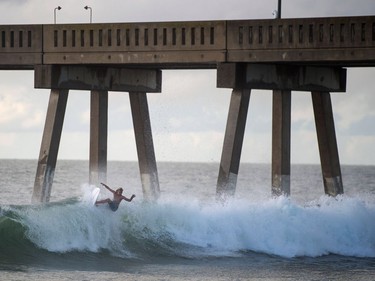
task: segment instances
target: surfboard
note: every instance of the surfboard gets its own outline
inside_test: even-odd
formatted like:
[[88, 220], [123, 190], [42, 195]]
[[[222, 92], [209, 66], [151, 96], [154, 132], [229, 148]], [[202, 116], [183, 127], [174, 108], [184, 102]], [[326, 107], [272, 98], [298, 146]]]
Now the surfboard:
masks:
[[95, 188], [91, 193], [91, 202], [90, 200], [91, 205], [93, 205], [94, 207], [95, 203], [96, 202], [100, 192], [100, 188]]

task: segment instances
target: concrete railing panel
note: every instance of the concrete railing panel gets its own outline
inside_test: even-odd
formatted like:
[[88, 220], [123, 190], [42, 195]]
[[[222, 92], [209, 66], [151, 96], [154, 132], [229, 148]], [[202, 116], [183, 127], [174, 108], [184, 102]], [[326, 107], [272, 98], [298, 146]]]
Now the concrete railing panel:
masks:
[[301, 62], [310, 61], [318, 63], [340, 62], [341, 59], [344, 62], [352, 61], [363, 62], [367, 61], [373, 63], [375, 59], [375, 17], [338, 17], [340, 18], [288, 19], [259, 20], [227, 21], [227, 36], [228, 62], [262, 62], [266, 61], [279, 62]]
[[131, 23], [75, 25], [47, 25], [44, 29], [44, 49], [46, 53], [46, 63], [53, 63], [144, 63], [197, 63], [214, 63], [225, 60], [224, 52], [226, 44], [225, 35], [225, 22], [213, 21], [203, 22], [177, 22], [155, 23]]
[[215, 68], [218, 63], [226, 62], [263, 63], [293, 63], [326, 64], [344, 66], [375, 66], [375, 16], [359, 17], [309, 18], [287, 19], [179, 22], [123, 23], [37, 25], [10, 25], [0, 26], [0, 68], [31, 68], [36, 64], [96, 64], [147, 65], [158, 68]]
[[33, 65], [42, 63], [42, 25], [0, 25], [0, 68], [33, 68]]

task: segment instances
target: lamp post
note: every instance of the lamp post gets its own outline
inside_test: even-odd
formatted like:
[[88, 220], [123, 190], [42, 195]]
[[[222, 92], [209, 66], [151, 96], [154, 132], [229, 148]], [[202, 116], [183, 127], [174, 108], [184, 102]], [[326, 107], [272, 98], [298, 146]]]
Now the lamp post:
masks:
[[54, 24], [56, 24], [56, 12], [57, 10], [61, 10], [63, 8], [60, 6], [56, 6], [58, 7], [54, 8]]
[[92, 8], [89, 6], [85, 6], [84, 9], [88, 10], [89, 8], [90, 12], [90, 25], [92, 22]]
[[278, 4], [277, 17], [279, 19], [281, 19], [281, 0], [278, 0]]

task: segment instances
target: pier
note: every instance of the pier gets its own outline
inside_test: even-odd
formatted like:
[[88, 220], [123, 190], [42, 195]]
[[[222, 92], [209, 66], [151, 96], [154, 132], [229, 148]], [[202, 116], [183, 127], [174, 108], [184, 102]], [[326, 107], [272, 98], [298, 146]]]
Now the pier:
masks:
[[34, 70], [35, 88], [50, 89], [50, 97], [37, 167], [33, 195], [33, 202], [48, 202], [50, 197], [64, 119], [70, 90], [82, 90], [91, 92], [90, 128], [89, 180], [93, 185], [105, 180], [107, 171], [107, 124], [109, 91], [129, 92], [143, 193], [146, 200], [157, 200], [160, 191], [147, 98], [147, 93], [160, 93], [162, 88], [162, 70], [167, 69], [217, 69], [217, 87], [232, 89], [217, 183], [217, 198], [232, 196], [235, 192], [248, 109], [252, 89], [273, 90], [272, 121], [272, 195], [290, 195], [291, 97], [293, 91], [303, 91], [311, 95], [313, 106], [325, 193], [334, 196], [344, 193], [330, 93], [342, 93], [346, 91], [346, 67], [375, 67], [375, 16], [347, 17], [247, 20], [176, 22], [26, 25], [0, 25], [0, 70]]

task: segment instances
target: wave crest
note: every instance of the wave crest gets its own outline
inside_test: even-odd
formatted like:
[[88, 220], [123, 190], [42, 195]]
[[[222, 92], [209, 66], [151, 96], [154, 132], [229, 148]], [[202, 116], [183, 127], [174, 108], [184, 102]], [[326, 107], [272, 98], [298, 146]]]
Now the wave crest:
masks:
[[223, 205], [215, 202], [202, 202], [178, 198], [161, 199], [154, 204], [136, 202], [129, 204], [123, 203], [117, 212], [112, 212], [105, 206], [93, 207], [79, 201], [72, 201], [35, 207], [11, 208], [6, 212], [2, 211], [0, 221], [0, 244], [3, 249], [7, 243], [7, 251], [11, 251], [20, 240], [27, 244], [31, 242], [37, 247], [44, 250], [61, 253], [78, 251], [83, 252], [95, 252], [107, 251], [116, 256], [127, 257], [139, 257], [163, 255], [189, 257], [239, 255], [244, 251], [254, 251], [286, 257], [308, 256], [313, 257], [330, 254], [365, 257], [375, 257], [375, 202], [364, 198], [353, 198], [342, 196], [334, 198], [324, 196], [317, 200], [301, 206], [288, 198], [283, 197], [255, 202], [244, 200], [232, 200]]

